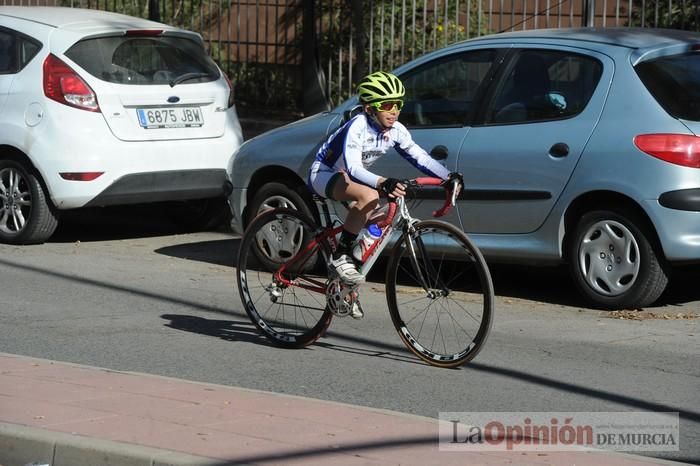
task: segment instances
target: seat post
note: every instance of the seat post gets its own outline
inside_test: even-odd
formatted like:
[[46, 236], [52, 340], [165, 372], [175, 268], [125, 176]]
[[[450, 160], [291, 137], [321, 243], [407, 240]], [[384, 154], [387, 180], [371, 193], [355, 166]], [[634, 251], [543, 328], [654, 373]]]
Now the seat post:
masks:
[[325, 228], [332, 225], [332, 221], [329, 208], [326, 199], [316, 194], [313, 194], [312, 197], [317, 209], [321, 214], [320, 216], [321, 226]]

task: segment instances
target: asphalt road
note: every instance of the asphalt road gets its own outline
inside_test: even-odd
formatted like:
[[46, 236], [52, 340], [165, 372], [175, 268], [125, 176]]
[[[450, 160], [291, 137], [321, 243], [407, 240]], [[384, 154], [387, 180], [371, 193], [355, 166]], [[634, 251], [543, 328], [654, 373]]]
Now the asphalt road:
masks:
[[700, 319], [683, 318], [700, 312], [700, 267], [683, 269], [675, 278], [658, 306], [643, 311], [646, 320], [634, 320], [638, 313], [611, 314], [585, 308], [568, 278], [560, 269], [493, 266], [498, 312], [487, 346], [472, 363], [460, 369], [448, 370], [426, 366], [405, 350], [391, 324], [381, 290], [381, 276], [371, 277], [363, 292], [365, 320], [335, 319], [327, 336], [308, 349], [290, 351], [272, 347], [259, 337], [242, 309], [234, 281], [234, 256], [239, 241], [226, 231], [187, 234], [161, 217], [158, 210], [137, 207], [85, 212], [68, 217], [48, 244], [19, 247], [0, 244], [0, 351], [57, 360], [279, 392], [383, 408], [434, 417], [442, 411], [494, 412], [587, 411], [671, 411], [681, 413], [680, 451], [655, 456], [700, 464]]

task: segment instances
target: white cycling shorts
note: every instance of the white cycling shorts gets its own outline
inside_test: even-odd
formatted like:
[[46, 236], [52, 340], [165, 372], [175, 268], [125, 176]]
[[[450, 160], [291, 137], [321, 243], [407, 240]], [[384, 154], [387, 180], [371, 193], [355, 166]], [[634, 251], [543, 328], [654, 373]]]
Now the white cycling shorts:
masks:
[[342, 173], [331, 168], [319, 161], [315, 161], [310, 168], [309, 175], [309, 186], [319, 195], [329, 199], [333, 199], [332, 194], [333, 187], [338, 177], [343, 175]]

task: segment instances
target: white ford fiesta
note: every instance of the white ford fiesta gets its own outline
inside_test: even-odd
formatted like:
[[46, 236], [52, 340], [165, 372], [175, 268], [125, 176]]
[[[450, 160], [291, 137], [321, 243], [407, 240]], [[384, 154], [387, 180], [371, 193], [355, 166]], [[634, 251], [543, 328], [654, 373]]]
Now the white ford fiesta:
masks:
[[207, 54], [200, 34], [145, 20], [104, 11], [53, 7], [0, 7], [0, 242], [19, 244], [46, 242], [57, 227], [61, 209], [167, 201], [205, 205], [226, 195], [226, 165], [243, 140], [234, 102], [232, 83]]

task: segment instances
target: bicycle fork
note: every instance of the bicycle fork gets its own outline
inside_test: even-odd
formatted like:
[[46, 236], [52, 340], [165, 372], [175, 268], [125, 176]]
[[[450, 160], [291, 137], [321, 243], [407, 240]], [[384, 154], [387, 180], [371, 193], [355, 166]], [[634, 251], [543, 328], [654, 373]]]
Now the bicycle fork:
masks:
[[[449, 295], [450, 291], [444, 283], [433, 265], [424, 243], [420, 237], [413, 238], [416, 230], [412, 226], [408, 226], [404, 233], [406, 240], [406, 245], [409, 251], [409, 258], [417, 278], [427, 295], [431, 299], [436, 299], [439, 297], [445, 297]], [[429, 277], [434, 277], [435, 287], [430, 286]], [[423, 267], [420, 266], [419, 257], [423, 260]], [[417, 250], [420, 256], [416, 254]], [[438, 292], [435, 288], [439, 288]]]

